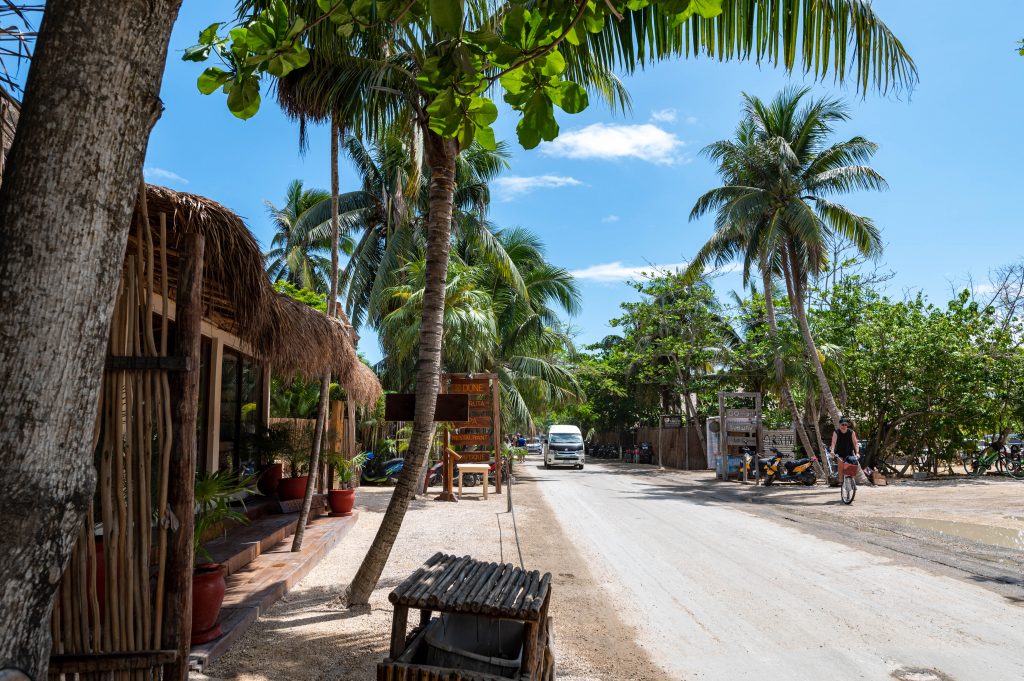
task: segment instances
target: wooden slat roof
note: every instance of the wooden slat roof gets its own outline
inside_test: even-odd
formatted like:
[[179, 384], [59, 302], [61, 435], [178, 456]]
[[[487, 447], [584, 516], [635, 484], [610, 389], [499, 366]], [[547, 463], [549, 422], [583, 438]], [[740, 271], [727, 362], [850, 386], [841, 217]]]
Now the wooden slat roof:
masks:
[[393, 604], [439, 612], [470, 614], [483, 614], [508, 619], [535, 621], [540, 619], [542, 607], [550, 591], [551, 574], [524, 570], [511, 564], [478, 561], [468, 556], [459, 557], [438, 552], [421, 567], [392, 591], [388, 598]]

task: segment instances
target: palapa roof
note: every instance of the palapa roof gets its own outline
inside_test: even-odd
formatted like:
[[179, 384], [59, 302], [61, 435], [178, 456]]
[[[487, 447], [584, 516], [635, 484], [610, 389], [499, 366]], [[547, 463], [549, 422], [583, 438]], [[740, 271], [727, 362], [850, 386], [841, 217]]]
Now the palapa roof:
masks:
[[[155, 247], [159, 248], [161, 214], [166, 216], [169, 297], [173, 299], [178, 274], [178, 245], [181, 234], [196, 233], [205, 236], [203, 317], [247, 343], [254, 356], [270, 363], [275, 370], [289, 374], [298, 371], [308, 376], [320, 375], [328, 368], [338, 376], [339, 383], [352, 398], [363, 404], [374, 403], [382, 390], [374, 372], [357, 357], [355, 349], [358, 338], [343, 311], [333, 318], [275, 291], [264, 270], [264, 258], [258, 243], [239, 216], [222, 205], [205, 197], [146, 184], [146, 206], [137, 203], [135, 217], [139, 221], [147, 214]], [[137, 231], [133, 225], [125, 261], [139, 249]]]

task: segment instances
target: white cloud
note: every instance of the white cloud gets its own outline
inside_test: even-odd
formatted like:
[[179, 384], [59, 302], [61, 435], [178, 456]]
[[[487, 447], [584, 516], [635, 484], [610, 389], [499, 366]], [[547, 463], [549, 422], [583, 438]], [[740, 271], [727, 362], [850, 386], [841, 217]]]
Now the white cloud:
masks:
[[613, 125], [597, 123], [581, 129], [561, 134], [556, 140], [541, 147], [543, 152], [549, 155], [575, 159], [614, 159], [631, 157], [663, 165], [670, 165], [678, 161], [677, 152], [685, 143], [674, 135], [652, 124], [632, 125]]
[[693, 125], [698, 123], [698, 118], [695, 116], [688, 116], [686, 119], [686, 123]]
[[157, 167], [147, 167], [143, 169], [146, 180], [174, 182], [184, 184], [189, 184], [188, 180], [171, 171]]
[[[608, 263], [602, 263], [571, 271], [571, 275], [577, 279], [605, 283], [616, 283], [634, 279], [652, 278], [667, 272], [681, 271], [689, 264], [685, 262], [661, 264], [648, 264], [640, 266], [624, 265], [620, 260]], [[740, 271], [742, 267], [739, 263], [732, 263], [717, 269], [711, 274], [717, 274]]]
[[501, 176], [490, 183], [496, 187], [503, 201], [510, 201], [517, 197], [531, 192], [536, 189], [555, 188], [570, 186], [582, 186], [582, 182], [572, 177], [552, 175], [543, 175], [539, 176]]
[[619, 221], [620, 217], [614, 214], [610, 214], [601, 219], [601, 223], [614, 223]]
[[668, 123], [675, 122], [677, 118], [677, 110], [673, 108], [665, 108], [667, 109], [654, 110], [651, 114], [651, 120], [657, 122], [664, 122]]
[[974, 285], [972, 289], [974, 294], [979, 294], [983, 295], [987, 294], [991, 294], [995, 292], [997, 287], [990, 283], [986, 284], [982, 284]]

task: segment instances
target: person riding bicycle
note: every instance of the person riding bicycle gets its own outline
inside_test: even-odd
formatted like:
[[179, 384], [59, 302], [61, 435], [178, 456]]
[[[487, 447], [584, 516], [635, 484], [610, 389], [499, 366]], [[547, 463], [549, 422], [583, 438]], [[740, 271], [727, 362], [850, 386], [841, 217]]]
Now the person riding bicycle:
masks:
[[850, 422], [848, 418], [842, 417], [839, 422], [838, 427], [833, 433], [831, 447], [832, 451], [837, 458], [842, 461], [849, 464], [857, 464], [859, 460], [859, 445], [856, 433], [850, 426]]

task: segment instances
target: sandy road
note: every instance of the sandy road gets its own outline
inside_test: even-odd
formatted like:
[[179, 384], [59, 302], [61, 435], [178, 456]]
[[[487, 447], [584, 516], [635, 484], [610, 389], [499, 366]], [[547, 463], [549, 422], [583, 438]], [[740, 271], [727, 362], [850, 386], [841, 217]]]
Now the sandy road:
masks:
[[774, 679], [790, 681], [880, 679], [1012, 681], [1024, 678], [1024, 606], [975, 584], [896, 563], [874, 553], [814, 537], [794, 525], [747, 513], [739, 503], [718, 503], [711, 497], [675, 493], [663, 484], [655, 486], [625, 467], [613, 464], [589, 464], [584, 471], [540, 469], [528, 464], [522, 480], [538, 489], [609, 595], [621, 608], [619, 616], [636, 628], [637, 642], [675, 679]]

